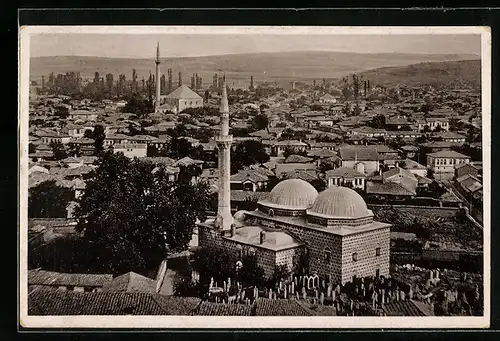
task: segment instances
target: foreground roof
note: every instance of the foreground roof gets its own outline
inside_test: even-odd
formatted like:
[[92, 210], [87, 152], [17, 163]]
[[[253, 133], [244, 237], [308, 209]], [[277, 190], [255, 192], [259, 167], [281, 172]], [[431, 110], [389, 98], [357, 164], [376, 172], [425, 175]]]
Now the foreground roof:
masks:
[[62, 286], [79, 286], [86, 287], [90, 286], [101, 287], [112, 280], [113, 276], [110, 274], [88, 274], [66, 273], [61, 273], [36, 269], [28, 271], [28, 285]]
[[190, 315], [199, 304], [201, 299], [189, 297], [177, 297], [146, 293], [108, 292], [84, 292], [66, 291], [43, 289], [35, 289], [28, 295], [28, 315], [47, 315], [51, 316], [64, 315]]

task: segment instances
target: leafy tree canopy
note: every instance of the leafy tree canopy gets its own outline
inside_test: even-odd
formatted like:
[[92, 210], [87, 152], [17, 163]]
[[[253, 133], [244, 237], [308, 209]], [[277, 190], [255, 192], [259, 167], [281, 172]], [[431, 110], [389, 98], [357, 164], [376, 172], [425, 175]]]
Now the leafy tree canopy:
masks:
[[137, 159], [131, 160], [121, 153], [115, 154], [109, 151], [102, 154], [96, 163], [98, 167], [87, 182], [85, 193], [79, 200], [74, 213], [77, 223], [76, 230], [82, 232], [85, 243], [92, 246], [93, 261], [98, 263], [106, 271], [114, 274], [132, 271], [144, 273], [151, 269], [156, 269], [169, 251], [178, 251], [186, 249], [191, 238], [196, 219], [204, 220], [208, 201], [208, 186], [202, 182], [193, 185], [188, 182], [173, 182], [168, 180], [168, 175], [161, 167], [155, 170], [155, 165]]
[[29, 189], [28, 210], [29, 217], [34, 218], [65, 218], [67, 215], [66, 207], [67, 207], [72, 197], [72, 192], [70, 189], [57, 185], [55, 180], [50, 180], [41, 183], [36, 186]]

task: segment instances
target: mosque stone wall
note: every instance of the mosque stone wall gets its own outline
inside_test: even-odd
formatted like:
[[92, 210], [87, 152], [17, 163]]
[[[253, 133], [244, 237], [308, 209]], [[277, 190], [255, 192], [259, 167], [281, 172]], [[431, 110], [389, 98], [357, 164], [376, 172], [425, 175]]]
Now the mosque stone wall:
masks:
[[[333, 282], [340, 282], [341, 278], [342, 250], [342, 237], [328, 233], [292, 225], [283, 222], [278, 222], [260, 218], [256, 218], [255, 222], [259, 225], [282, 229], [289, 232], [303, 242], [307, 244], [309, 255], [309, 269], [311, 273], [316, 273], [320, 276], [329, 276]], [[326, 250], [331, 253], [327, 259]]]
[[[274, 274], [275, 266], [278, 264], [290, 263], [292, 260], [296, 249], [293, 249], [277, 252], [268, 249], [256, 247], [251, 245], [247, 245], [235, 242], [229, 239], [224, 238], [219, 231], [205, 226], [199, 226], [199, 246], [204, 247], [218, 249], [236, 254], [240, 253], [244, 255], [255, 251], [258, 265], [264, 269], [264, 277], [270, 277]], [[285, 256], [290, 256], [290, 261], [287, 260]]]
[[[351, 282], [354, 276], [360, 277], [375, 276], [378, 268], [380, 275], [389, 276], [390, 248], [390, 227], [386, 227], [380, 229], [356, 234], [344, 237], [342, 248], [342, 274], [341, 279], [342, 283]], [[379, 254], [377, 257], [377, 248], [380, 248]], [[356, 253], [356, 259], [353, 259], [353, 253]]]

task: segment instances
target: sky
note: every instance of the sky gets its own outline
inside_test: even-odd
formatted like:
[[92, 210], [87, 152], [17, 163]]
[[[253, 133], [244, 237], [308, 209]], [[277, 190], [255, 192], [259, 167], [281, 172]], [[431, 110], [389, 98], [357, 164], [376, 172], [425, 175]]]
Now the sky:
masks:
[[480, 55], [481, 47], [481, 39], [479, 34], [471, 35], [457, 34], [435, 35], [293, 35], [249, 34], [243, 35], [223, 34], [180, 34], [146, 35], [90, 34], [73, 33], [69, 34], [37, 34], [31, 35], [30, 50], [31, 57], [51, 56], [91, 56], [117, 58], [154, 58], [157, 40], [160, 44], [160, 52], [162, 57], [187, 57], [247, 53], [271, 52], [312, 51], [336, 51], [366, 53], [410, 53], [433, 54], [471, 54]]

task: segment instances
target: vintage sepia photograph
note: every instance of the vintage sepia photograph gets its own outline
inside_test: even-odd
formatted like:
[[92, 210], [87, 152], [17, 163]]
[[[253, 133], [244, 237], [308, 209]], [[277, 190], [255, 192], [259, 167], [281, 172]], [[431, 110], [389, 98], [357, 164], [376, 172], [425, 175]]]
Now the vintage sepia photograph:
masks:
[[490, 322], [490, 242], [491, 38], [487, 27], [380, 27], [66, 26], [26, 26], [20, 28], [20, 110], [19, 323], [24, 327], [213, 328], [487, 328]]

